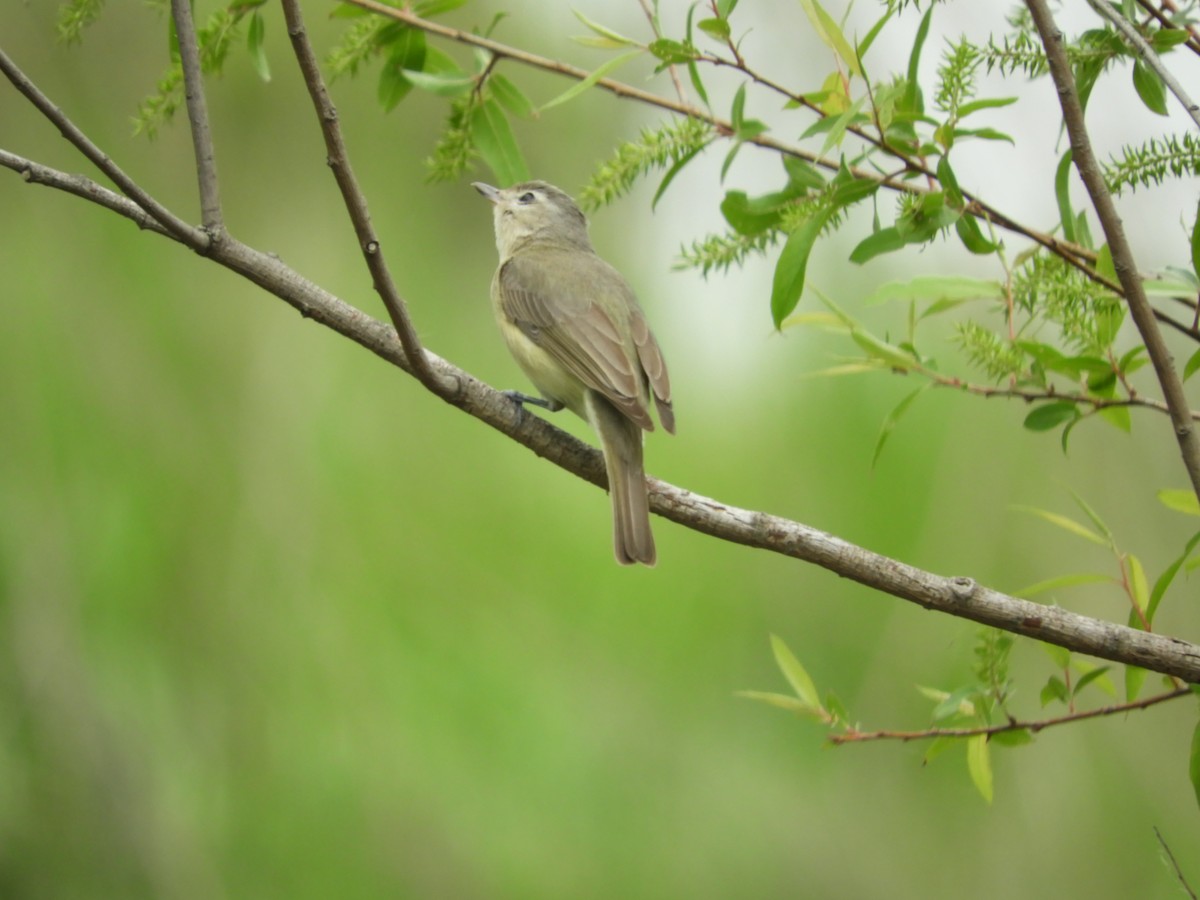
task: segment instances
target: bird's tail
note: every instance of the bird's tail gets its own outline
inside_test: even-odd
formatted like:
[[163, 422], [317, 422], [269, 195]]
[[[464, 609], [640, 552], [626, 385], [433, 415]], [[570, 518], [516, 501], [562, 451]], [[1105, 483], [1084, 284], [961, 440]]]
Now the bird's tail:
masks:
[[588, 416], [600, 440], [605, 460], [613, 514], [614, 550], [617, 561], [625, 566], [639, 562], [653, 567], [656, 562], [656, 551], [650, 525], [647, 490], [644, 471], [642, 429], [596, 392], [588, 391]]

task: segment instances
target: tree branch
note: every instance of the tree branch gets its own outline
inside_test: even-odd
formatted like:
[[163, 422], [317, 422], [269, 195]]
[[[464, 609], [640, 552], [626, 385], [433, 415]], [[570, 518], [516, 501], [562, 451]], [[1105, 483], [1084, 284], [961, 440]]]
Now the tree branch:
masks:
[[1070, 713], [1062, 716], [1047, 719], [1028, 721], [1015, 720], [999, 725], [970, 728], [932, 728], [916, 731], [902, 731], [882, 730], [866, 732], [851, 729], [844, 733], [831, 735], [829, 741], [836, 745], [883, 740], [896, 740], [904, 742], [942, 737], [963, 738], [981, 735], [991, 736], [1002, 733], [1023, 730], [1036, 733], [1047, 728], [1087, 719], [1109, 716], [1148, 708], [1192, 693], [1191, 689], [1184, 687], [1128, 703], [1110, 705], [1083, 712]]
[[1025, 0], [1045, 50], [1051, 76], [1056, 86], [1073, 153], [1073, 161], [1088, 192], [1106, 237], [1131, 315], [1145, 345], [1168, 407], [1183, 461], [1195, 493], [1200, 497], [1200, 439], [1193, 424], [1182, 384], [1147, 297], [1120, 219], [1092, 149], [1086, 127], [1084, 112], [1075, 88], [1074, 78], [1063, 45], [1063, 39], [1044, 0]]
[[366, 199], [355, 178], [338, 122], [338, 116], [321, 75], [316, 57], [308, 40], [298, 0], [283, 0], [283, 8], [288, 31], [302, 76], [314, 106], [326, 144], [328, 164], [340, 190], [375, 288], [390, 316], [411, 367], [411, 371], [423, 385], [439, 396], [447, 396], [459, 388], [456, 382], [435, 371], [428, 361], [404, 302], [398, 293], [384, 258], [382, 247], [372, 225]]
[[[806, 525], [766, 513], [738, 508], [650, 477], [650, 505], [655, 513], [701, 533], [815, 564], [858, 583], [932, 609], [1054, 644], [1078, 652], [1171, 675], [1200, 684], [1200, 645], [1084, 616], [1058, 607], [1044, 606], [984, 587], [966, 577], [943, 577], [873, 552]], [[304, 315], [343, 335], [412, 375], [413, 368], [393, 330], [319, 287], [277, 259], [229, 237], [213, 245], [207, 258], [236, 272], [288, 303]], [[603, 488], [606, 484], [602, 454], [521, 407], [504, 395], [429, 351], [423, 351], [430, 366], [439, 377], [457, 380], [460, 389], [447, 401], [569, 472]], [[9, 153], [1, 153], [0, 163], [21, 173], [37, 172], [33, 182], [62, 189], [139, 222], [138, 208], [64, 173], [40, 166]], [[164, 229], [162, 233], [183, 244], [187, 242]]]
[[60, 132], [72, 144], [120, 189], [126, 195], [162, 226], [171, 235], [198, 252], [203, 252], [210, 240], [208, 235], [180, 219], [152, 197], [127, 175], [80, 130], [24, 74], [4, 51], [0, 48], [0, 70], [21, 94], [25, 96]]
[[1125, 18], [1105, 0], [1086, 0], [1097, 14], [1112, 24], [1126, 42], [1143, 62], [1160, 77], [1166, 86], [1176, 97], [1197, 126], [1200, 127], [1200, 108], [1192, 101], [1178, 81], [1147, 42]]
[[224, 230], [214, 150], [206, 103], [200, 59], [190, 0], [171, 0], [172, 13], [179, 45], [181, 66], [185, 88], [185, 96], [197, 172], [202, 224], [213, 240], [220, 240]]

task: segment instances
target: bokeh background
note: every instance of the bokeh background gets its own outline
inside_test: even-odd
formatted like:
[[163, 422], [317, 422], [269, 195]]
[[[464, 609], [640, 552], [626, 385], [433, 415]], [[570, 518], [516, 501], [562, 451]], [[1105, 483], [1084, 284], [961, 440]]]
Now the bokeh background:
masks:
[[[878, 744], [830, 750], [819, 726], [733, 695], [739, 689], [784, 690], [767, 639], [777, 633], [865, 727], [922, 728], [930, 711], [915, 685], [952, 688], [969, 680], [977, 630], [801, 565], [656, 522], [660, 566], [627, 571], [611, 562], [607, 498], [434, 398], [401, 373], [231, 274], [98, 208], [0, 171], [0, 896], [25, 898], [134, 897], [1173, 897], [1180, 891], [1152, 830], [1159, 828], [1194, 885], [1200, 884], [1196, 802], [1185, 771], [1195, 706], [1187, 702], [1047, 732], [1028, 748], [995, 751], [996, 799], [989, 808], [970, 785], [960, 748], [922, 765], [923, 745]], [[1107, 554], [1010, 508], [1024, 503], [1074, 515], [1069, 489], [1080, 492], [1154, 575], [1179, 552], [1191, 524], [1155, 504], [1154, 490], [1184, 484], [1166, 419], [1137, 413], [1132, 436], [1088, 422], [1063, 456], [1056, 437], [1021, 430], [1022, 406], [932, 391], [908, 412], [874, 470], [870, 460], [883, 417], [915, 385], [888, 375], [830, 380], [805, 377], [851, 351], [834, 335], [769, 329], [770, 259], [724, 278], [671, 270], [680, 244], [718, 228], [720, 147], [679, 180], [652, 214], [653, 180], [593, 219], [594, 242], [637, 286], [673, 369], [679, 436], [651, 435], [646, 456], [652, 473], [725, 502], [793, 517], [913, 564], [1011, 590], [1066, 571], [1115, 571]], [[374, 72], [334, 87], [350, 149], [400, 288], [429, 347], [500, 388], [525, 386], [494, 331], [485, 296], [495, 260], [489, 210], [465, 183], [427, 185], [423, 167], [444, 116], [442, 100], [416, 92], [389, 116], [375, 104]], [[208, 88], [230, 230], [374, 315], [383, 316], [346, 222], [276, 6], [265, 11], [273, 81], [261, 83], [242, 52]], [[171, 208], [197, 219], [189, 139], [181, 121], [151, 142], [131, 134], [131, 116], [166, 66], [166, 22], [138, 4], [113, 4], [79, 48], [54, 43], [52, 1], [0, 7], [0, 44], [97, 143]], [[1053, 220], [1052, 172], [1060, 147], [1051, 88], [1021, 85], [1029, 103], [995, 115], [1020, 143], [963, 151], [958, 178], [1016, 216], [1044, 228]], [[533, 173], [578, 192], [597, 162], [660, 115], [597, 93], [516, 127]], [[902, 310], [860, 303], [880, 282], [951, 269], [994, 278], [1001, 273], [948, 245], [852, 267], [853, 233], [823, 242], [811, 279], [882, 333], [904, 321]], [[747, 55], [780, 80], [811, 89], [832, 65], [795, 2], [742, 3]], [[1185, 261], [1192, 191], [1125, 200], [1122, 210], [1146, 268]], [[606, 58], [567, 39], [583, 31], [565, 6], [513, 1], [497, 38], [591, 67]], [[0, 147], [73, 172], [88, 165], [7, 85], [0, 86]], [[1123, 74], [1094, 118], [1101, 147], [1167, 127], [1140, 110]], [[984, 36], [1006, 11], [962, 3], [939, 9], [924, 68], [932, 72], [946, 35]], [[1050, 659], [1028, 641], [1014, 650], [1018, 713], [1034, 716]], [[1194, 585], [1180, 580], [1157, 619], [1163, 632], [1200, 638]], [[764, 191], [778, 182], [779, 161], [745, 149], [725, 186]], [[1054, 598], [1082, 612], [1124, 621], [1123, 595], [1103, 586]], [[878, 68], [904, 66], [918, 17], [908, 13], [876, 51]], [[639, 6], [581, 2], [589, 18], [644, 36]], [[322, 2], [306, 2], [310, 31], [324, 53], [340, 31]], [[539, 103], [565, 88], [557, 78], [504, 68]], [[485, 26], [502, 7], [488, 0], [446, 18], [463, 27]], [[747, 110], [802, 132], [808, 120], [780, 118], [775, 100], [752, 94]], [[685, 7], [662, 3], [667, 30], [681, 30]], [[725, 110], [734, 82], [715, 80], [714, 105]], [[618, 73], [643, 84], [650, 66]]]

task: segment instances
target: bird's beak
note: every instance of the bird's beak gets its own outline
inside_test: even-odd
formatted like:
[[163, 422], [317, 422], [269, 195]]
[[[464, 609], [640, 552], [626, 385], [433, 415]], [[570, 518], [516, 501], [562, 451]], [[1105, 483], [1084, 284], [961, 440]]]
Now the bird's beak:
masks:
[[499, 189], [485, 183], [479, 182], [475, 182], [471, 184], [476, 190], [493, 204], [498, 202], [500, 193]]

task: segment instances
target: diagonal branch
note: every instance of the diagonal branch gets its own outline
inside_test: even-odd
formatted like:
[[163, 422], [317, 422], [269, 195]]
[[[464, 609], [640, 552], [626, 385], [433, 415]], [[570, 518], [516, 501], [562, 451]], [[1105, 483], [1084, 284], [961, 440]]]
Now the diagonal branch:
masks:
[[1157, 74], [1166, 86], [1176, 97], [1197, 126], [1200, 127], [1200, 108], [1187, 94], [1179, 82], [1162, 62], [1158, 55], [1132, 24], [1105, 0], [1086, 0], [1095, 12], [1114, 26], [1128, 45], [1132, 48], [1142, 62]]
[[1051, 76], [1057, 88], [1065, 126], [1070, 138], [1073, 161], [1088, 192], [1107, 239], [1116, 273], [1121, 283], [1131, 316], [1142, 338], [1167, 404], [1182, 458], [1195, 493], [1200, 497], [1200, 440], [1192, 421], [1181, 379], [1174, 367], [1172, 356], [1155, 319], [1120, 219], [1091, 146], [1082, 105], [1075, 88], [1074, 78], [1063, 45], [1063, 35], [1056, 25], [1045, 0], [1025, 0], [1045, 49]]
[[330, 98], [305, 29], [298, 0], [283, 0], [282, 4], [289, 34], [301, 73], [318, 117], [327, 148], [327, 160], [340, 190], [376, 290], [389, 314], [414, 374], [422, 384], [439, 396], [446, 396], [458, 389], [457, 385], [436, 372], [428, 362], [404, 302], [398, 293], [384, 258], [382, 247], [372, 225], [366, 199], [355, 178], [338, 122], [337, 112]]
[[209, 242], [209, 236], [182, 220], [151, 196], [98, 147], [54, 104], [25, 75], [6, 53], [0, 48], [0, 70], [9, 80], [60, 132], [72, 144], [120, 189], [126, 195], [162, 226], [169, 233], [193, 249], [202, 252]]
[[171, 5], [180, 53], [181, 66], [185, 87], [185, 96], [196, 164], [203, 227], [214, 240], [219, 240], [224, 231], [214, 150], [203, 84], [203, 77], [190, 0], [172, 0]]
[[[650, 498], [652, 511], [697, 532], [815, 564], [866, 586], [921, 606], [1098, 657], [1171, 675], [1200, 684], [1200, 645], [1084, 616], [1059, 607], [1045, 606], [981, 586], [969, 578], [940, 576], [871, 551], [804, 524], [762, 512], [740, 509], [651, 477]], [[273, 257], [228, 237], [213, 245], [207, 258], [236, 272], [288, 303], [304, 315], [348, 338], [412, 375], [414, 368], [392, 329], [344, 302]], [[543, 419], [529, 414], [501, 393], [433, 353], [424, 350], [427, 362], [439, 378], [456, 380], [460, 389], [447, 401], [567, 471], [603, 488], [606, 484], [602, 454]], [[22, 173], [37, 173], [29, 181], [69, 191], [137, 221], [137, 207], [98, 188], [92, 189], [75, 177], [0, 151], [0, 165]], [[181, 237], [168, 233], [168, 237], [186, 244]]]

